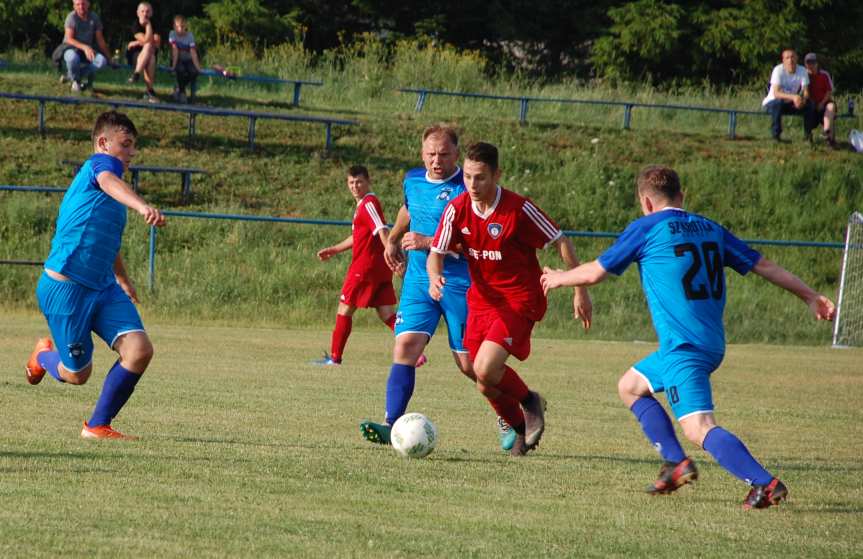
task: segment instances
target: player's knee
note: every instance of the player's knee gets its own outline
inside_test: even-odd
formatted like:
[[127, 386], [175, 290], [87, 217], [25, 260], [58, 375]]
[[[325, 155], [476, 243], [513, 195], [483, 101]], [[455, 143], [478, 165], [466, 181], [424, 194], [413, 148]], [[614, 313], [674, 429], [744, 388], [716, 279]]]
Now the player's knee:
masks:
[[136, 372], [143, 372], [149, 364], [154, 355], [154, 348], [148, 337], [143, 337], [122, 345], [119, 351], [124, 366], [129, 369]]
[[628, 372], [619, 379], [618, 386], [618, 394], [622, 401], [623, 401], [629, 405], [636, 399], [642, 395], [638, 377], [634, 376]]
[[682, 427], [684, 432], [684, 436], [691, 442], [697, 446], [701, 447], [704, 440], [709, 430], [715, 427], [716, 425], [712, 423], [697, 421], [699, 422], [683, 423]]
[[60, 375], [67, 384], [74, 385], [82, 385], [86, 384], [90, 377], [92, 370], [92, 365], [89, 365], [81, 370], [73, 373], [61, 368]]

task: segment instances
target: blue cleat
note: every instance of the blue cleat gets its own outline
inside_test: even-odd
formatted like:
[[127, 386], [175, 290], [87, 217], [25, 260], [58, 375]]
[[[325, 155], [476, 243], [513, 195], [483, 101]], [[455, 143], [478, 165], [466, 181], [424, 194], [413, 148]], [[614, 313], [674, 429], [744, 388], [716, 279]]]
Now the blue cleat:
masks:
[[336, 366], [341, 365], [341, 360], [337, 361], [332, 358], [326, 351], [321, 358], [316, 360], [311, 361], [311, 364], [321, 366]]
[[516, 433], [506, 421], [502, 417], [498, 416], [497, 418], [498, 432], [501, 450], [505, 452], [511, 451], [516, 439]]

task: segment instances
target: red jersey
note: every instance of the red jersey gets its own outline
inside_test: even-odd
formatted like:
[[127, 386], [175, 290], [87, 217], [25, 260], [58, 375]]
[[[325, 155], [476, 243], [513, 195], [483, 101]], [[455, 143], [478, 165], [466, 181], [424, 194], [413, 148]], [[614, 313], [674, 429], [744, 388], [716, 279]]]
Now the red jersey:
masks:
[[535, 251], [562, 237], [562, 233], [554, 222], [550, 219], [528, 199], [498, 186], [495, 202], [484, 214], [480, 213], [466, 192], [450, 203], [444, 211], [435, 236], [431, 250], [437, 253], [449, 252], [458, 243], [463, 244], [463, 252], [467, 257], [472, 284], [468, 292], [468, 308], [479, 310], [506, 307], [534, 321], [542, 320], [548, 303], [540, 283], [541, 270]]
[[810, 77], [809, 93], [811, 99], [816, 105], [822, 102], [827, 95], [833, 91], [833, 83], [829, 73], [823, 70], [819, 70], [817, 74]]
[[367, 280], [390, 281], [392, 277], [392, 273], [384, 258], [384, 248], [378, 234], [383, 229], [387, 227], [379, 199], [372, 193], [367, 193], [358, 203], [352, 220], [352, 236], [353, 240], [352, 253], [352, 261], [347, 274], [358, 274]]

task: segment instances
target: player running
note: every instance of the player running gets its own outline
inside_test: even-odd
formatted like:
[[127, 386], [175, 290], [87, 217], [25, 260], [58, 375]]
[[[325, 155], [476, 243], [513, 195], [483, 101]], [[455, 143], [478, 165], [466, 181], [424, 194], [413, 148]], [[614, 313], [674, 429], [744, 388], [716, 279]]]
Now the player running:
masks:
[[389, 233], [379, 199], [370, 190], [370, 178], [367, 168], [357, 164], [348, 169], [347, 187], [357, 203], [352, 222], [352, 234], [339, 243], [318, 251], [316, 256], [323, 262], [337, 254], [352, 249], [352, 260], [345, 277], [339, 300], [335, 327], [332, 334], [330, 354], [313, 363], [327, 366], [341, 364], [344, 349], [352, 329], [352, 317], [357, 308], [375, 308], [380, 319], [392, 330], [394, 326], [396, 298], [392, 283], [392, 272], [384, 258], [384, 249]]
[[833, 303], [792, 274], [749, 247], [719, 224], [681, 209], [684, 198], [677, 173], [668, 167], [651, 166], [642, 170], [637, 179], [637, 191], [644, 217], [632, 222], [613, 245], [596, 260], [569, 271], [545, 270], [541, 281], [546, 291], [565, 285], [592, 285], [603, 281], [609, 273], [620, 276], [631, 262], [638, 262], [643, 287], [659, 342], [658, 350], [630, 368], [621, 378], [618, 385], [619, 395], [638, 420], [645, 434], [664, 460], [658, 478], [646, 491], [652, 494], [667, 494], [698, 478], [696, 466], [681, 448], [669, 417], [652, 395], [663, 391], [688, 440], [708, 451], [722, 467], [751, 486], [743, 504], [744, 509], [763, 508], [778, 504], [787, 497], [787, 487], [755, 460], [746, 447], [735, 435], [716, 424], [709, 376], [721, 364], [725, 349], [723, 314], [726, 299], [724, 267], [730, 267], [743, 276], [751, 271], [803, 299], [818, 320], [832, 320], [835, 312]]
[[[396, 338], [391, 369], [387, 382], [385, 424], [363, 421], [360, 425], [362, 436], [373, 443], [390, 444], [390, 430], [393, 423], [404, 414], [414, 391], [416, 368], [443, 315], [447, 325], [449, 342], [458, 369], [471, 380], [476, 381], [467, 352], [462, 342], [467, 316], [466, 292], [471, 282], [465, 260], [454, 253], [445, 257], [442, 271], [450, 283], [446, 296], [437, 301], [429, 298], [426, 260], [431, 242], [441, 215], [447, 204], [465, 191], [461, 170], [458, 166], [459, 151], [457, 133], [452, 127], [434, 124], [423, 132], [421, 155], [425, 166], [410, 170], [403, 181], [404, 201], [385, 247], [385, 258], [394, 271], [405, 265], [402, 250], [407, 251], [407, 263], [395, 328]], [[506, 423], [499, 418], [501, 446], [506, 451], [512, 447], [515, 436]]]
[[[534, 324], [543, 318], [548, 304], [540, 283], [541, 270], [536, 255], [537, 250], [554, 244], [567, 267], [579, 265], [572, 243], [547, 216], [528, 199], [498, 185], [501, 174], [498, 163], [498, 149], [493, 145], [480, 142], [470, 146], [465, 157], [463, 174], [467, 193], [456, 198], [446, 207], [434, 238], [427, 264], [430, 297], [435, 300], [446, 298], [454, 284], [445, 273], [444, 255], [461, 245], [468, 262], [472, 284], [468, 292], [468, 321], [464, 339], [477, 379], [477, 387], [500, 416], [506, 420], [517, 434], [510, 455], [522, 456], [536, 447], [543, 433], [545, 401], [538, 393], [530, 390], [520, 377], [506, 362], [511, 354], [521, 361], [529, 356], [531, 334]], [[576, 317], [581, 317], [585, 331], [590, 327], [592, 312], [591, 302], [585, 288], [576, 288], [573, 302]]]
[[148, 225], [163, 226], [166, 220], [158, 210], [150, 206], [121, 179], [136, 151], [137, 129], [125, 114], [109, 111], [99, 116], [93, 130], [94, 154], [82, 165], [61, 203], [51, 250], [35, 292], [57, 348], [48, 337], [39, 340], [26, 366], [27, 381], [33, 385], [40, 383], [46, 371], [60, 383], [84, 385], [92, 374], [93, 331], [121, 356], [107, 374], [101, 394], [90, 419], [84, 422], [80, 437], [95, 439], [135, 439], [113, 429], [110, 424], [128, 400], [153, 356], [153, 346], [145, 331], [134, 303], [138, 302], [136, 292], [127, 274], [119, 251], [127, 216], [127, 206], [140, 214]]

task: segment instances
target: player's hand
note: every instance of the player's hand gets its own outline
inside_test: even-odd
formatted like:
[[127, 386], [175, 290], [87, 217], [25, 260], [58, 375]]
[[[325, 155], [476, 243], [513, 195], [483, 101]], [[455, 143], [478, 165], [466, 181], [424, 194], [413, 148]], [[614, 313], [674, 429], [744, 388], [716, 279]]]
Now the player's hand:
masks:
[[795, 95], [793, 98], [793, 104], [795, 108], [800, 109], [804, 105], [804, 101], [803, 97], [799, 95]]
[[587, 290], [585, 287], [576, 287], [574, 294], [573, 301], [574, 317], [576, 320], [581, 319], [584, 330], [587, 331], [590, 329], [592, 321], [592, 302]]
[[85, 56], [89, 62], [93, 62], [94, 59], [96, 54], [93, 48], [89, 46], [85, 45], [84, 46], [83, 51], [85, 55]]
[[414, 232], [408, 232], [403, 237], [401, 243], [401, 248], [405, 250], [428, 250], [432, 244], [433, 238]]
[[385, 247], [384, 254], [385, 261], [390, 269], [394, 272], [403, 275], [404, 271], [404, 263], [405, 259], [404, 254], [398, 244], [392, 242], [388, 242]]
[[157, 209], [151, 206], [146, 205], [139, 211], [148, 225], [161, 227], [165, 225], [166, 220], [163, 214]]
[[542, 275], [540, 279], [544, 294], [547, 296], [549, 291], [562, 286], [563, 285], [561, 278], [563, 271], [558, 269], [552, 269], [548, 267], [544, 267]]
[[442, 299], [443, 294], [443, 290], [446, 280], [442, 275], [438, 275], [429, 278], [429, 294], [433, 300], [438, 301]]
[[127, 50], [129, 50], [139, 45], [138, 41], [136, 40], [132, 40], [134, 41], [130, 41], [127, 46]]
[[817, 320], [823, 320], [832, 321], [835, 317], [835, 312], [836, 312], [834, 303], [824, 295], [819, 294], [807, 303], [809, 307]]
[[317, 252], [317, 256], [320, 261], [325, 261], [332, 257], [332, 256], [336, 254], [335, 250], [331, 247], [327, 247]]

